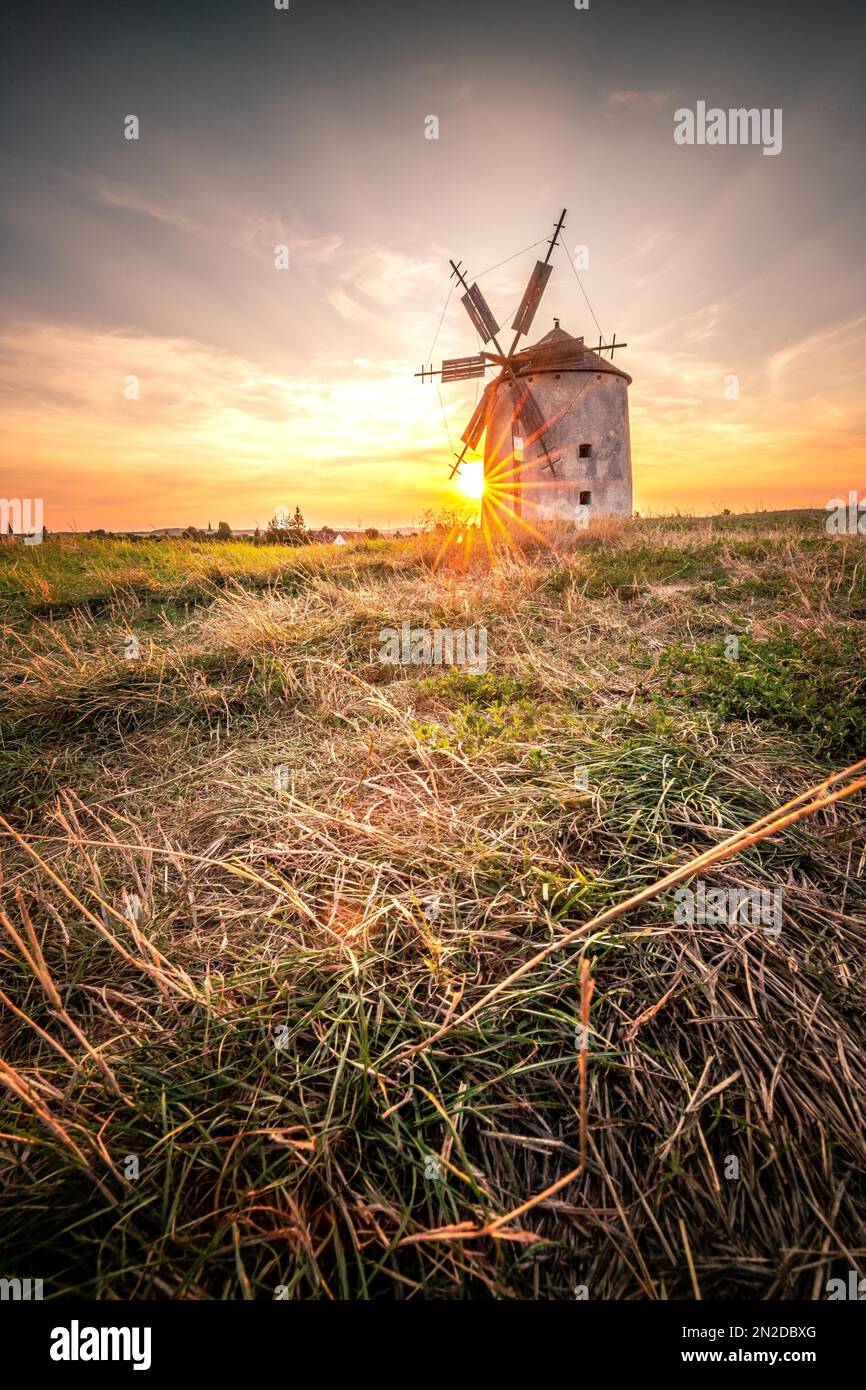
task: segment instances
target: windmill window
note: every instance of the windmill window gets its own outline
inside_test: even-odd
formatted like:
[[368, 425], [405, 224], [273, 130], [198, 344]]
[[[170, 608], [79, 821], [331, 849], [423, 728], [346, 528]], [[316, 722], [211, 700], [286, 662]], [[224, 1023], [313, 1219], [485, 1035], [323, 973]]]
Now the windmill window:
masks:
[[586, 443], [579, 445], [579, 458], [590, 458], [592, 453], [592, 448], [591, 444]]
[[579, 502], [581, 506], [586, 506], [591, 505], [591, 491], [581, 491], [579, 495]]

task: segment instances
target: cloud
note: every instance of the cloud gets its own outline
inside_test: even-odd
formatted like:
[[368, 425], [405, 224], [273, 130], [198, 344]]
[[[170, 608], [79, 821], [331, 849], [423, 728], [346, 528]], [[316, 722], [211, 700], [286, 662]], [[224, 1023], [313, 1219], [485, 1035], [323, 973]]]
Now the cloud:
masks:
[[410, 253], [391, 246], [353, 244], [337, 233], [311, 231], [297, 216], [287, 217], [272, 211], [241, 212], [224, 207], [218, 217], [177, 212], [168, 199], [150, 195], [127, 185], [103, 179], [88, 179], [83, 182], [93, 202], [111, 211], [131, 213], [175, 228], [185, 235], [239, 250], [260, 264], [272, 264], [277, 246], [288, 246], [291, 269], [304, 272], [320, 296], [345, 322], [365, 328], [382, 325], [382, 311], [400, 311], [399, 322], [405, 329], [410, 306], [417, 303], [418, 327], [425, 332], [430, 303], [437, 298], [442, 286], [442, 258]]
[[672, 102], [676, 94], [675, 89], [611, 89], [604, 96], [605, 103], [610, 106], [648, 107], [657, 110], [662, 109]]
[[843, 343], [839, 341], [854, 333], [866, 323], [866, 314], [831, 325], [808, 336], [772, 355], [768, 363], [768, 372], [771, 382], [776, 385], [789, 368], [798, 361], [822, 348], [835, 344], [834, 355], [840, 351], [848, 351], [851, 346], [862, 346], [863, 334], [859, 334], [856, 343]]
[[326, 301], [346, 323], [381, 332], [384, 337], [417, 344], [423, 342], [429, 330], [430, 306], [442, 292], [442, 277], [438, 262], [429, 257], [411, 256], [401, 251], [382, 247], [367, 247], [358, 249], [345, 248], [329, 268], [323, 292]]
[[[3, 470], [2, 495], [44, 497], [49, 529], [64, 529], [71, 514], [83, 525], [133, 526], [183, 524], [217, 503], [240, 526], [269, 517], [277, 504], [296, 499], [313, 520], [335, 519], [367, 489], [371, 520], [382, 521], [382, 508], [403, 521], [423, 499], [445, 492], [443, 429], [435, 399], [408, 391], [400, 363], [349, 365], [339, 372], [290, 377], [194, 341], [32, 322], [0, 335], [0, 388], [13, 466]], [[379, 470], [390, 469], [404, 482], [386, 496], [370, 482]], [[140, 379], [140, 399], [126, 400], [123, 387], [131, 373]], [[407, 471], [407, 456], [428, 461]], [[127, 480], [118, 496], [118, 478]]]
[[247, 252], [259, 260], [272, 260], [276, 245], [288, 245], [293, 262], [313, 267], [324, 266], [334, 261], [343, 245], [343, 238], [335, 234], [312, 235], [303, 229], [295, 219], [286, 220], [279, 213], [253, 213], [222, 209], [218, 219], [204, 216], [194, 218], [177, 210], [167, 201], [156, 199], [128, 185], [96, 178], [83, 181], [94, 202], [109, 209], [130, 212], [171, 226], [198, 239], [218, 240]]
[[638, 235], [635, 245], [635, 254], [640, 258], [656, 255], [671, 246], [676, 239], [677, 232], [675, 222], [669, 221], [645, 229]]
[[133, 212], [156, 221], [168, 224], [197, 237], [210, 234], [210, 228], [204, 223], [195, 221], [171, 207], [164, 206], [129, 186], [102, 179], [92, 178], [84, 181], [93, 199], [99, 204], [110, 209]]

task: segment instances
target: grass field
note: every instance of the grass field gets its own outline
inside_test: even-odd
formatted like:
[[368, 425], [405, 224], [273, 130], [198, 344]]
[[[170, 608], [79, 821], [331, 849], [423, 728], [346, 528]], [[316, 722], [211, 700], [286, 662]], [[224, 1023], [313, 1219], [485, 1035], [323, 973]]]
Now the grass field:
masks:
[[[4, 654], [0, 687], [0, 802], [2, 806], [0, 1273], [44, 1278], [46, 1298], [75, 1292], [106, 1298], [575, 1298], [823, 1298], [827, 1280], [863, 1263], [866, 1241], [863, 1129], [866, 1023], [863, 792], [834, 803], [701, 872], [707, 887], [782, 890], [781, 932], [746, 923], [678, 924], [669, 890], [583, 931], [577, 929], [866, 753], [866, 552], [862, 538], [828, 538], [818, 513], [614, 523], [492, 562], [471, 533], [331, 549], [70, 540], [0, 548]], [[381, 663], [380, 630], [413, 627], [487, 628], [487, 672]], [[513, 982], [514, 971], [549, 946], [546, 957]]]

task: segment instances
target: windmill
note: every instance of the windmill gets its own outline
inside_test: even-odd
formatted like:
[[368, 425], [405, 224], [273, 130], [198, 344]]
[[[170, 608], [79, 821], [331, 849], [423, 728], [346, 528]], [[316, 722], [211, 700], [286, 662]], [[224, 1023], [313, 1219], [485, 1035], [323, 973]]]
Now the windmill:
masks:
[[[517, 348], [521, 338], [528, 335], [553, 268], [551, 260], [567, 216], [563, 208], [542, 260], [537, 260], [511, 325], [514, 336], [506, 353], [499, 339], [502, 331], [476, 282], [469, 283], [460, 262], [450, 261], [451, 276], [463, 290], [462, 302], [484, 348], [474, 355], [443, 360], [440, 370], [426, 365], [415, 375], [425, 381], [439, 377], [443, 384], [484, 377], [491, 366], [499, 372], [487, 383], [461, 437], [463, 446], [451, 465], [450, 478], [459, 473], [468, 452], [477, 450], [485, 433], [485, 506], [496, 508], [508, 525], [523, 514], [536, 513], [539, 519], [575, 519], [577, 509], [583, 508], [578, 524], [585, 521], [587, 507], [610, 514], [631, 514], [631, 471], [627, 405], [622, 387], [632, 379], [612, 365], [614, 351], [628, 344], [600, 339], [595, 353], [560, 329], [556, 319], [554, 330], [532, 347]], [[557, 383], [580, 374], [580, 387], [570, 398]], [[588, 389], [592, 381], [615, 377], [615, 391]]]

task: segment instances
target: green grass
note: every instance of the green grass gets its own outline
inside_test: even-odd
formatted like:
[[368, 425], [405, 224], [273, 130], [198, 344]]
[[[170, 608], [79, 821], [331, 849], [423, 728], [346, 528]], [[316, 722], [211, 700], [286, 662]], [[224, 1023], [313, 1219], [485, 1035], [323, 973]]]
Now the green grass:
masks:
[[804, 739], [819, 755], [854, 760], [866, 746], [866, 638], [860, 628], [845, 626], [830, 631], [793, 633], [786, 628], [762, 640], [745, 637], [739, 642], [737, 657], [726, 657], [723, 639], [690, 649], [677, 642], [664, 650], [659, 658], [664, 696], [708, 708], [724, 720], [747, 720], [765, 727], [788, 731]]
[[[280, 1285], [295, 1299], [572, 1299], [579, 1283], [595, 1298], [691, 1298], [683, 1227], [704, 1298], [811, 1298], [866, 1245], [860, 1097], [866, 1080], [866, 896], [862, 884], [863, 805], [859, 797], [804, 820], [705, 874], [709, 886], [783, 888], [784, 926], [778, 939], [743, 925], [676, 927], [671, 894], [650, 900], [550, 957], [432, 1045], [410, 1052], [541, 949], [864, 753], [862, 540], [826, 538], [819, 514], [634, 521], [509, 556], [443, 549], [442, 539], [288, 551], [237, 544], [69, 542], [0, 547], [5, 656], [0, 691], [0, 798], [14, 834], [2, 834], [0, 998], [0, 1261], [4, 1274], [44, 1278], [46, 1297], [272, 1299]], [[488, 628], [487, 673], [381, 665], [378, 631], [402, 624]], [[582, 955], [593, 970], [586, 1170], [493, 1235], [431, 1239], [435, 1229], [464, 1222], [475, 1231], [521, 1207], [579, 1164], [576, 1028]], [[139, 659], [123, 658], [128, 633], [140, 637]], [[723, 656], [728, 635], [740, 636], [739, 660]], [[723, 1176], [732, 1154], [742, 1177]]]
[[[105, 539], [64, 539], [37, 546], [4, 547], [0, 554], [0, 603], [11, 612], [56, 613], [84, 605], [99, 612], [119, 600], [156, 598], [160, 603], [182, 600], [206, 601], [214, 591], [236, 580], [254, 589], [276, 583], [290, 591], [330, 562], [332, 548], [320, 546], [299, 547], [258, 546], [246, 541], [200, 543], [175, 540], [129, 542]], [[377, 546], [370, 543], [352, 551], [355, 567], [376, 565]]]

